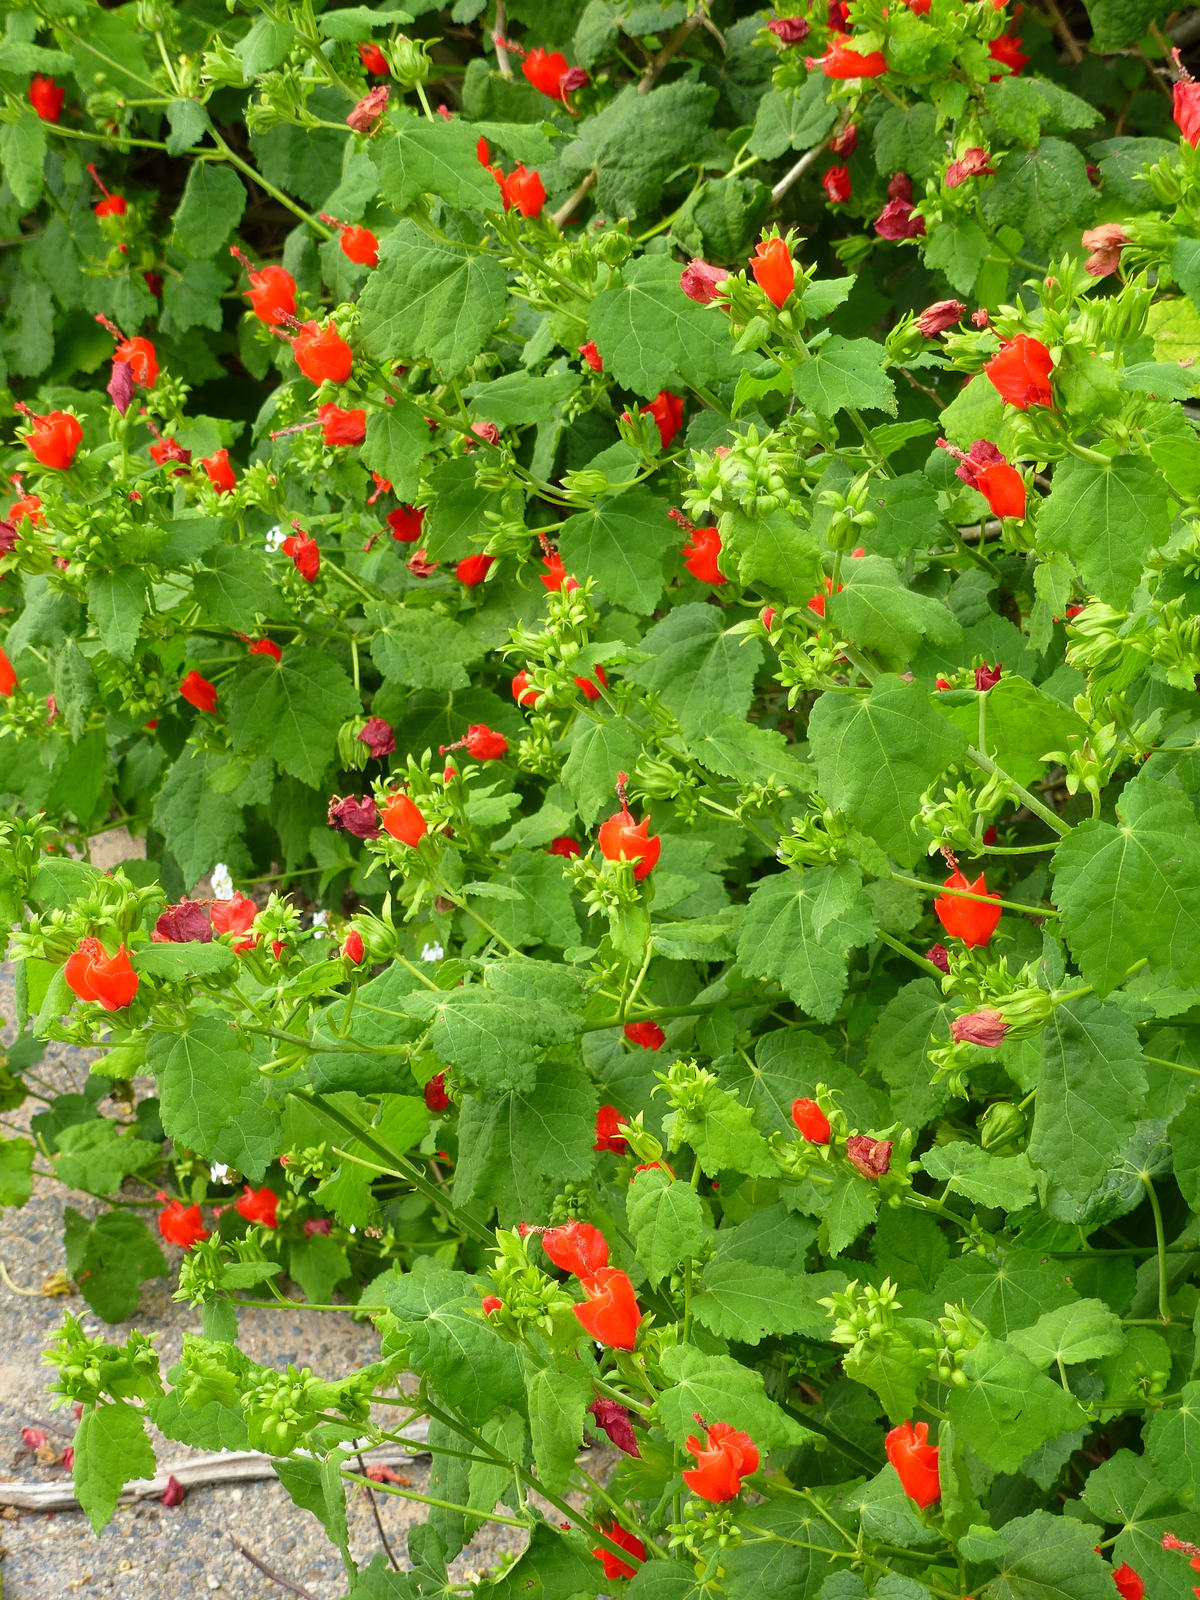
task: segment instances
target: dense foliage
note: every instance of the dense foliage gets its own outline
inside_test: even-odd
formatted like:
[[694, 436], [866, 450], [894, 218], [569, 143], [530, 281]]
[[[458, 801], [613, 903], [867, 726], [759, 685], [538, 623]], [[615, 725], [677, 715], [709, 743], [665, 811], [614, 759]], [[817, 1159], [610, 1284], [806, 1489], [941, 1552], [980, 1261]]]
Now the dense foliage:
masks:
[[[990, 0], [781, 0], [775, 13], [730, 0], [460, 0], [450, 9], [200, 0], [8, 0], [0, 52], [6, 492], [0, 514], [0, 878], [20, 1033], [0, 1080], [3, 1110], [38, 1102], [28, 1130], [0, 1139], [0, 1201], [20, 1207], [40, 1172], [106, 1203], [65, 1213], [68, 1268], [91, 1310], [113, 1324], [136, 1316], [140, 1282], [172, 1271], [203, 1324], [168, 1373], [144, 1336], [106, 1343], [68, 1315], [50, 1357], [58, 1397], [80, 1407], [74, 1480], [96, 1529], [153, 1459], [144, 1421], [190, 1446], [264, 1450], [344, 1554], [350, 1596], [445, 1594], [446, 1565], [491, 1515], [531, 1531], [527, 1552], [480, 1586], [496, 1596], [880, 1600], [1187, 1600], [1200, 1538], [1194, 1252], [1200, 1227], [1200, 522], [1200, 89], [1171, 55], [1159, 0], [1008, 10]], [[386, 1418], [428, 1417], [432, 1488], [405, 1574], [350, 1559], [344, 1501], [354, 1442], [406, 1439]], [[269, 1370], [238, 1350], [238, 1308], [300, 1298], [375, 1321], [381, 1360], [349, 1374]], [[86, 1093], [55, 1096], [37, 1069], [48, 1039], [97, 1047]], [[87, 841], [124, 822], [147, 854], [105, 875], [88, 863]], [[622, 1454], [603, 1485], [580, 1450], [604, 1439]]]

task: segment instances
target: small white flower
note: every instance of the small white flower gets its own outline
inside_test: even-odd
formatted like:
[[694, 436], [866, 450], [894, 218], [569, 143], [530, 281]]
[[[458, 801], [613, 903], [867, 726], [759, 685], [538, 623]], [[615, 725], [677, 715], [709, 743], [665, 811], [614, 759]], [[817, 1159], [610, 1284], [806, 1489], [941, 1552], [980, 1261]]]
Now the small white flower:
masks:
[[269, 529], [265, 537], [265, 543], [268, 553], [275, 553], [280, 549], [287, 535], [279, 524]]
[[219, 1162], [210, 1164], [210, 1177], [213, 1182], [222, 1183], [228, 1178], [231, 1170], [228, 1165]]
[[348, 1229], [351, 1234], [356, 1234], [357, 1230], [355, 1225], [351, 1224], [352, 1225], [348, 1225]]
[[435, 943], [424, 945], [421, 954], [422, 960], [428, 962], [440, 961], [444, 955], [444, 949], [440, 944]]
[[322, 909], [313, 913], [311, 921], [311, 927], [314, 938], [326, 938], [329, 918], [329, 911]]
[[218, 862], [212, 869], [211, 882], [214, 898], [218, 900], [231, 900], [234, 895], [234, 887], [232, 877], [228, 866], [222, 862]]

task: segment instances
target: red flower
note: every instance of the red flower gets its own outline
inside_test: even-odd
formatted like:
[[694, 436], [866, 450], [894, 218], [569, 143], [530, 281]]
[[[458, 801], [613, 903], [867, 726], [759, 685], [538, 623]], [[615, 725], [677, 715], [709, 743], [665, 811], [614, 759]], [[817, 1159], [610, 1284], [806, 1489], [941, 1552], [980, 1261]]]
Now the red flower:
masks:
[[363, 43], [358, 45], [358, 53], [363, 66], [369, 73], [379, 76], [388, 76], [390, 70], [387, 60], [380, 46], [373, 43]]
[[415, 802], [406, 793], [398, 793], [388, 797], [380, 820], [383, 829], [398, 841], [415, 848], [428, 830], [427, 822]]
[[1173, 86], [1174, 119], [1184, 140], [1195, 149], [1200, 142], [1200, 84], [1185, 70], [1181, 69], [1180, 77]]
[[318, 408], [317, 416], [322, 427], [324, 443], [329, 446], [354, 446], [362, 443], [366, 433], [366, 412], [362, 409], [343, 409], [331, 403]]
[[463, 744], [471, 756], [478, 761], [496, 760], [504, 756], [508, 749], [508, 740], [503, 734], [491, 729], [485, 724], [469, 725]]
[[952, 189], [960, 186], [972, 177], [989, 176], [995, 175], [994, 170], [990, 164], [990, 153], [982, 147], [969, 147], [961, 157], [948, 166], [944, 176], [945, 187]]
[[617, 1133], [618, 1126], [625, 1120], [622, 1114], [612, 1105], [604, 1104], [598, 1108], [596, 1120], [596, 1142], [592, 1147], [595, 1152], [608, 1152], [621, 1155], [628, 1150], [628, 1140]]
[[543, 1249], [555, 1265], [587, 1282], [608, 1266], [608, 1246], [604, 1234], [590, 1223], [575, 1221], [568, 1224], [548, 1229], [542, 1236]]
[[[1011, 75], [1019, 74], [1030, 58], [1021, 50], [1021, 40], [1017, 37], [1005, 34], [990, 43], [988, 47], [989, 54], [994, 61], [1009, 68]], [[998, 81], [1003, 74], [997, 74], [990, 77], [992, 82]]]
[[327, 1218], [308, 1218], [303, 1224], [303, 1231], [306, 1238], [310, 1238], [314, 1236], [329, 1236], [332, 1231], [332, 1221]]
[[421, 538], [423, 521], [426, 513], [424, 508], [401, 505], [389, 514], [385, 519], [391, 530], [393, 538], [399, 542], [408, 543], [417, 543]]
[[[635, 1557], [639, 1563], [645, 1561], [647, 1553], [644, 1543], [617, 1523], [614, 1518], [607, 1526], [601, 1525], [598, 1531]], [[593, 1549], [592, 1554], [602, 1562], [605, 1580], [633, 1578], [637, 1569], [624, 1561], [605, 1547], [599, 1546]], [[1127, 1597], [1127, 1600], [1136, 1600], [1136, 1597]]]
[[987, 1048], [997, 1048], [1003, 1041], [1009, 1029], [1001, 1012], [993, 1008], [985, 1008], [979, 1011], [963, 1014], [955, 1018], [950, 1025], [952, 1038], [956, 1043], [965, 1042]]
[[158, 1227], [163, 1239], [186, 1250], [210, 1237], [209, 1231], [204, 1227], [200, 1207], [197, 1203], [186, 1209], [180, 1200], [172, 1198], [158, 1216]]
[[373, 268], [378, 265], [379, 243], [378, 237], [367, 227], [355, 225], [347, 225], [342, 230], [340, 237], [340, 244], [343, 254], [353, 263]]
[[893, 175], [889, 182], [887, 192], [889, 200], [899, 199], [910, 203], [913, 195], [913, 184], [911, 178], [902, 171]]
[[539, 697], [538, 692], [530, 687], [530, 679], [527, 671], [522, 670], [513, 677], [511, 685], [511, 691], [514, 699], [520, 706], [533, 706]]
[[917, 319], [916, 326], [925, 338], [935, 337], [960, 321], [967, 308], [964, 303], [954, 299], [949, 299], [936, 302], [927, 307]]
[[92, 208], [97, 219], [102, 219], [109, 216], [121, 216], [127, 214], [128, 206], [125, 197], [117, 193], [108, 194]]
[[783, 18], [775, 18], [768, 21], [766, 26], [786, 47], [802, 41], [811, 31], [811, 25], [802, 17], [795, 16]]
[[844, 203], [851, 198], [852, 188], [851, 179], [848, 167], [844, 165], [836, 165], [827, 169], [822, 178], [822, 183], [830, 202], [837, 204]]
[[191, 463], [192, 456], [191, 451], [183, 448], [173, 436], [150, 445], [149, 453], [155, 464], [161, 466], [171, 462], [180, 462], [184, 467]]
[[248, 649], [248, 655], [267, 655], [277, 662], [281, 660], [282, 650], [274, 641], [268, 638], [261, 638], [253, 642]]
[[327, 823], [337, 831], [344, 831], [359, 839], [371, 839], [379, 836], [378, 813], [375, 799], [370, 794], [357, 800], [352, 796], [342, 797], [331, 796], [327, 812]]
[[1003, 664], [999, 663], [994, 667], [989, 666], [985, 663], [973, 668], [976, 691], [985, 692], [991, 689], [1002, 678]]
[[540, 576], [540, 580], [549, 592], [561, 592], [565, 582], [568, 586], [568, 594], [578, 587], [577, 581], [568, 577], [561, 557], [557, 551], [551, 550], [543, 557], [542, 563], [546, 569], [546, 573]]
[[831, 30], [844, 34], [849, 34], [849, 9], [846, 0], [828, 0], [827, 15], [827, 25]]
[[65, 90], [58, 86], [54, 78], [36, 74], [32, 77], [29, 89], [29, 102], [41, 120], [55, 124], [59, 121], [66, 96]]
[[725, 1502], [734, 1498], [741, 1490], [741, 1479], [758, 1471], [760, 1458], [759, 1452], [750, 1435], [735, 1429], [729, 1424], [719, 1422], [706, 1426], [706, 1440], [703, 1445], [692, 1435], [686, 1440], [686, 1447], [696, 1458], [696, 1468], [682, 1473], [684, 1482], [701, 1498], [715, 1502]]
[[829, 140], [828, 147], [829, 151], [835, 155], [848, 157], [854, 154], [857, 148], [858, 140], [858, 129], [856, 124], [849, 124], [842, 132]]
[[1091, 252], [1085, 264], [1085, 270], [1089, 275], [1100, 278], [1110, 275], [1118, 270], [1123, 248], [1131, 242], [1121, 225], [1109, 223], [1083, 232], [1081, 239], [1082, 246]]
[[139, 983], [139, 977], [132, 969], [124, 942], [120, 946], [116, 955], [109, 957], [98, 939], [85, 936], [65, 964], [64, 975], [68, 986], [82, 1000], [100, 1002], [105, 1010], [113, 1011], [125, 1007], [134, 999]]
[[889, 1171], [892, 1146], [890, 1141], [876, 1140], [866, 1136], [852, 1136], [846, 1141], [846, 1156], [863, 1176], [873, 1180], [880, 1178]]
[[[212, 928], [216, 934], [248, 934], [256, 917], [258, 908], [253, 899], [242, 895], [239, 890], [230, 900], [214, 902], [210, 912]], [[241, 953], [252, 948], [256, 941], [254, 937], [234, 938], [233, 947], [236, 952]]]
[[359, 741], [367, 745], [371, 758], [378, 760], [393, 753], [396, 747], [394, 730], [386, 720], [377, 716], [371, 716], [358, 735]]
[[173, 1508], [184, 1503], [186, 1496], [186, 1490], [177, 1478], [173, 1475], [169, 1475], [166, 1488], [160, 1497], [160, 1504], [168, 1508]]
[[179, 695], [196, 709], [202, 712], [211, 713], [215, 708], [218, 698], [218, 692], [215, 686], [201, 675], [197, 670], [193, 669], [187, 673], [179, 688]]
[[178, 905], [170, 906], [160, 914], [155, 924], [154, 937], [157, 942], [186, 943], [212, 943], [213, 934], [208, 912], [202, 905], [184, 899]]
[[[495, 423], [488, 421], [479, 421], [471, 424], [470, 432], [488, 444], [497, 444], [500, 436], [500, 430]], [[468, 445], [468, 450], [474, 448]]]
[[787, 244], [780, 237], [758, 242], [754, 256], [750, 261], [751, 270], [758, 285], [777, 308], [782, 308], [794, 289], [795, 269]]
[[[987, 944], [999, 921], [1002, 913], [1001, 907], [959, 897], [942, 895], [935, 900], [934, 910], [948, 934], [960, 938], [969, 946], [982, 946]], [[957, 869], [945, 880], [944, 887], [983, 895], [988, 894], [985, 874], [981, 873], [975, 882], [970, 884]], [[992, 898], [998, 898], [998, 892], [993, 892]]]
[[45, 522], [45, 515], [42, 509], [42, 500], [36, 495], [31, 494], [23, 496], [14, 502], [8, 513], [9, 519], [14, 525], [26, 517], [35, 526], [42, 526]]
[[594, 341], [589, 341], [578, 348], [578, 352], [593, 371], [598, 372], [603, 371], [603, 361]]
[[26, 410], [28, 428], [22, 439], [29, 450], [42, 465], [50, 469], [65, 470], [71, 466], [76, 452], [82, 440], [82, 428], [77, 418], [69, 413], [55, 410], [44, 416], [33, 415]]
[[201, 458], [200, 464], [204, 469], [209, 479], [219, 494], [227, 494], [236, 488], [236, 478], [229, 461], [228, 450], [221, 447], [211, 458]]
[[926, 952], [925, 959], [930, 962], [944, 974], [949, 974], [949, 953], [943, 945], [937, 943]]
[[522, 68], [525, 77], [538, 91], [552, 99], [560, 100], [566, 105], [566, 94], [576, 88], [581, 87], [589, 81], [587, 73], [580, 68], [571, 68], [562, 54], [558, 52], [549, 52], [539, 47], [530, 52], [523, 61]]
[[501, 1299], [493, 1295], [488, 1295], [483, 1297], [481, 1304], [481, 1308], [485, 1316], [490, 1316], [496, 1311], [502, 1308], [503, 1304]]
[[1019, 334], [1004, 345], [983, 370], [1004, 401], [1022, 411], [1036, 405], [1052, 408], [1054, 403], [1050, 379], [1054, 367], [1049, 349], [1038, 340], [1024, 334]]
[[360, 964], [364, 958], [365, 952], [364, 942], [360, 933], [354, 929], [350, 929], [346, 936], [341, 951], [342, 958], [356, 965]]
[[682, 551], [685, 567], [692, 576], [701, 581], [714, 585], [723, 585], [727, 580], [718, 565], [722, 544], [718, 529], [713, 527], [694, 528]]
[[870, 78], [881, 76], [888, 70], [886, 60], [882, 52], [872, 52], [863, 56], [847, 45], [838, 43], [832, 45], [825, 55], [817, 60], [806, 58], [806, 66], [810, 71], [817, 66], [827, 76], [835, 79]]
[[925, 218], [917, 213], [909, 202], [899, 198], [890, 199], [874, 223], [875, 232], [884, 240], [893, 241], [924, 236], [926, 231]]
[[255, 1191], [246, 1184], [243, 1195], [235, 1202], [234, 1209], [246, 1220], [273, 1230], [277, 1224], [277, 1212], [278, 1198], [270, 1188], [264, 1187]]
[[537, 171], [527, 171], [523, 164], [519, 164], [509, 175], [496, 174], [506, 211], [515, 207], [524, 217], [533, 218], [540, 214], [547, 194]]
[[939, 1448], [927, 1444], [928, 1424], [907, 1422], [886, 1434], [885, 1449], [888, 1457], [899, 1477], [906, 1494], [923, 1509], [940, 1499], [941, 1492], [938, 1469]]
[[446, 1072], [442, 1071], [429, 1080], [424, 1087], [424, 1098], [427, 1109], [433, 1112], [443, 1112], [451, 1107], [452, 1102], [445, 1089]]
[[645, 879], [657, 863], [661, 850], [660, 836], [648, 837], [649, 817], [644, 818], [640, 824], [635, 824], [623, 796], [625, 774], [620, 774], [618, 781], [620, 786], [618, 791], [622, 796], [622, 809], [601, 825], [598, 831], [598, 841], [604, 858], [609, 861], [633, 861], [633, 877], [638, 881]]
[[1145, 1585], [1139, 1574], [1125, 1562], [1113, 1571], [1112, 1575], [1114, 1583], [1123, 1600], [1142, 1600], [1145, 1593]]
[[983, 495], [995, 516], [1024, 519], [1026, 511], [1026, 490], [1024, 480], [1016, 468], [1007, 463], [1002, 453], [990, 441], [976, 440], [967, 455], [940, 438], [937, 445], [960, 461], [955, 473], [959, 479]]
[[244, 291], [256, 318], [268, 325], [274, 325], [296, 314], [296, 285], [292, 275], [279, 265], [271, 264], [257, 270], [249, 269], [250, 290]]
[[598, 1428], [602, 1430], [617, 1447], [631, 1456], [640, 1457], [640, 1451], [632, 1426], [628, 1409], [616, 1401], [602, 1397], [597, 1399], [587, 1408]]
[[711, 304], [718, 299], [729, 274], [727, 269], [711, 265], [698, 258], [693, 258], [681, 274], [680, 287], [688, 298], [702, 305]]
[[331, 324], [323, 328], [313, 320], [304, 324], [291, 343], [298, 367], [303, 375], [315, 384], [325, 382], [344, 383], [350, 376], [353, 364], [353, 354], [350, 347]]
[[14, 668], [5, 650], [0, 646], [0, 695], [7, 697], [12, 695], [18, 683], [18, 678]]
[[608, 688], [608, 681], [606, 672], [602, 664], [598, 664], [595, 669], [595, 680], [579, 677], [574, 677], [573, 681], [588, 701], [593, 702], [600, 699], [602, 688]]
[[574, 1307], [574, 1313], [589, 1336], [609, 1348], [633, 1350], [642, 1316], [631, 1281], [625, 1273], [613, 1267], [602, 1267], [591, 1279], [581, 1279], [589, 1302]]
[[346, 123], [355, 133], [369, 134], [386, 110], [389, 98], [389, 86], [381, 85], [369, 91], [363, 98], [358, 101], [346, 118]]
[[136, 383], [147, 388], [152, 387], [156, 380], [159, 369], [154, 346], [150, 340], [141, 335], [118, 343], [113, 356], [114, 363], [127, 365]]
[[580, 845], [572, 838], [568, 836], [557, 836], [547, 848], [549, 854], [568, 859], [580, 856], [582, 853]]
[[283, 540], [281, 547], [284, 553], [291, 558], [297, 571], [304, 580], [310, 584], [314, 583], [318, 575], [320, 566], [320, 552], [316, 540], [307, 533], [302, 531]]
[[665, 1042], [665, 1033], [657, 1023], [651, 1020], [626, 1024], [623, 1029], [624, 1036], [633, 1044], [647, 1050], [658, 1051]]
[[828, 1118], [815, 1100], [805, 1097], [794, 1100], [791, 1112], [792, 1120], [805, 1140], [816, 1145], [827, 1146], [831, 1137], [831, 1126]]
[[484, 580], [496, 557], [484, 553], [480, 553], [468, 557], [458, 562], [455, 570], [457, 579], [468, 588], [475, 587]]
[[684, 404], [683, 400], [663, 389], [648, 405], [641, 408], [643, 414], [649, 414], [653, 416], [658, 428], [663, 450], [668, 449], [673, 439], [681, 427]]

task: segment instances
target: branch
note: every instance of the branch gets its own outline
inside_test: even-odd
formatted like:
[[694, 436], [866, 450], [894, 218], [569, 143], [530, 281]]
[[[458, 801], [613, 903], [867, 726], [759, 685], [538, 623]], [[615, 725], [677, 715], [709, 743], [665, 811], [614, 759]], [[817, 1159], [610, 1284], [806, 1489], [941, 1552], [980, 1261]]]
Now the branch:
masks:
[[580, 203], [595, 186], [598, 179], [599, 169], [594, 167], [572, 193], [558, 210], [552, 213], [550, 220], [557, 226], [561, 228], [567, 223]]
[[827, 139], [803, 154], [795, 164], [772, 189], [771, 194], [772, 205], [777, 204], [798, 179], [811, 167], [828, 145]]
[[509, 54], [503, 42], [506, 25], [506, 18], [504, 0], [496, 0], [493, 34], [493, 42], [496, 53], [498, 70], [504, 78], [511, 81], [513, 74]]
[[683, 22], [671, 36], [664, 47], [650, 61], [638, 83], [638, 95], [647, 95], [665, 68], [699, 26], [706, 21], [705, 12], [699, 8], [694, 14]]
[[311, 1592], [295, 1584], [268, 1566], [227, 1531], [227, 1535], [236, 1550], [272, 1582], [303, 1600], [318, 1600]]

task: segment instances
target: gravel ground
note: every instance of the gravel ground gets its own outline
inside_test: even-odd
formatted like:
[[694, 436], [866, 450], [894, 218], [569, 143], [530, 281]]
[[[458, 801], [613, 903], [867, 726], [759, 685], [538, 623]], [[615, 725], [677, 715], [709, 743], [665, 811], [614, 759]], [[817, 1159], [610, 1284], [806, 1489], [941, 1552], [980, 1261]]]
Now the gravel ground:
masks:
[[[7, 1600], [30, 1600], [101, 1591], [117, 1600], [216, 1594], [229, 1600], [276, 1600], [285, 1592], [234, 1550], [230, 1535], [315, 1600], [339, 1600], [346, 1588], [339, 1556], [315, 1518], [295, 1507], [277, 1481], [230, 1487], [193, 1488], [182, 1505], [168, 1509], [152, 1502], [122, 1508], [97, 1540], [82, 1513], [4, 1513], [1, 1523], [3, 1593]], [[39, 1462], [20, 1445], [23, 1426], [42, 1426], [58, 1450], [70, 1441], [70, 1412], [50, 1411], [42, 1354], [65, 1309], [83, 1318], [88, 1331], [103, 1329], [79, 1295], [43, 1296], [39, 1287], [55, 1273], [65, 1273], [61, 1216], [67, 1204], [90, 1216], [98, 1202], [39, 1179], [25, 1208], [0, 1212], [0, 1261], [22, 1295], [0, 1284], [0, 1477], [37, 1482], [63, 1478], [62, 1466]], [[376, 1330], [345, 1315], [243, 1311], [241, 1346], [254, 1360], [281, 1368], [292, 1362], [332, 1378], [377, 1358]], [[199, 1313], [172, 1301], [173, 1282], [164, 1278], [145, 1284], [138, 1318], [109, 1330], [109, 1337], [121, 1342], [132, 1327], [157, 1336], [165, 1370], [177, 1357], [185, 1331], [199, 1332]], [[485, 1572], [523, 1545], [523, 1534], [515, 1529], [486, 1525], [450, 1569], [458, 1581]], [[52, 1044], [36, 1071], [59, 1092], [78, 1092], [88, 1071], [86, 1053]], [[376, 1495], [384, 1530], [402, 1566], [406, 1566], [406, 1530], [423, 1517], [424, 1509], [391, 1494]], [[382, 1546], [370, 1500], [355, 1490], [348, 1504], [352, 1554], [365, 1564]], [[13, 1017], [11, 970], [0, 971], [0, 1019]], [[428, 1463], [419, 1461], [404, 1469], [415, 1493], [427, 1492]], [[189, 1454], [176, 1442], [155, 1437], [160, 1464]], [[2, 1119], [11, 1131], [38, 1105], [34, 1102]], [[0, 1038], [12, 1040], [11, 1025]]]

